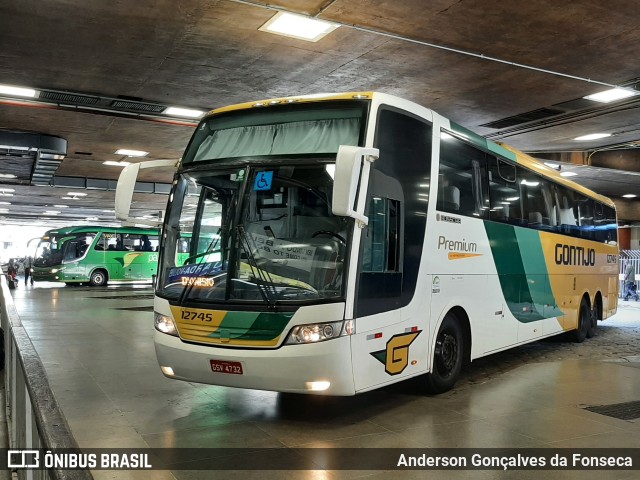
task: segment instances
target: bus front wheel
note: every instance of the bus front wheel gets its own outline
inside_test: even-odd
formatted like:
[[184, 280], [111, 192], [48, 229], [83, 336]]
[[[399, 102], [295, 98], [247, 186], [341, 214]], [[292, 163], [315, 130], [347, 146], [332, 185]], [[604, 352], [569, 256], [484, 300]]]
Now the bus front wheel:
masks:
[[102, 286], [106, 285], [107, 281], [107, 277], [105, 272], [102, 270], [96, 270], [91, 274], [90, 281], [90, 285], [93, 286]]
[[428, 391], [432, 393], [443, 393], [453, 388], [459, 376], [463, 364], [464, 344], [464, 336], [458, 319], [454, 313], [450, 312], [444, 318], [437, 335], [432, 367], [432, 372], [426, 375], [426, 383]]

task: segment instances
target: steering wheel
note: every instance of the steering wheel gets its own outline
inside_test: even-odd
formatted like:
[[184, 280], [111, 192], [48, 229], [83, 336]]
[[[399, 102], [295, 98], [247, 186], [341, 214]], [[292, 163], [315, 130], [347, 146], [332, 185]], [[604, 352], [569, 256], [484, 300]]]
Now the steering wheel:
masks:
[[346, 246], [346, 241], [344, 237], [339, 234], [338, 233], [326, 230], [320, 230], [312, 234], [312, 238], [314, 238], [317, 236], [322, 234], [334, 237], [344, 245]]

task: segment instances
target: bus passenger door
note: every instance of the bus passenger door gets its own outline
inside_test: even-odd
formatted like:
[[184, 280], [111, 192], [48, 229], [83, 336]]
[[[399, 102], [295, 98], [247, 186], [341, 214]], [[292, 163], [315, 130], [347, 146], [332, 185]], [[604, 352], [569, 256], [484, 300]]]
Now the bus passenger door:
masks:
[[363, 232], [361, 256], [361, 271], [359, 275], [356, 314], [358, 318], [356, 322], [356, 333], [352, 338], [354, 376], [356, 391], [392, 382], [413, 372], [424, 363], [419, 361], [419, 366], [411, 365], [411, 359], [416, 351], [412, 344], [421, 332], [408, 330], [402, 321], [402, 299], [403, 273], [398, 262], [400, 258], [400, 201], [374, 194], [370, 197], [368, 212], [369, 224]]
[[[359, 264], [350, 266], [358, 269], [354, 308], [356, 323], [356, 334], [352, 336], [353, 371], [356, 391], [368, 389], [415, 375], [425, 370], [428, 339], [428, 294], [419, 273], [427, 259], [423, 257], [426, 230], [433, 138], [432, 120], [424, 111], [413, 114], [380, 104], [373, 146], [379, 150], [379, 157], [372, 165], [369, 178], [366, 214], [369, 223], [361, 232]], [[417, 313], [417, 304], [424, 307], [421, 313]]]

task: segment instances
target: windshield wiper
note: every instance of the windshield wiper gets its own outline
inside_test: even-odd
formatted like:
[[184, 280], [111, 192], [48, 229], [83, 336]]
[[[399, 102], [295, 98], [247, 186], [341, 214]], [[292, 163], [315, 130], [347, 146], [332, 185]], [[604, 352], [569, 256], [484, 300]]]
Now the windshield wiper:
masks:
[[[220, 238], [221, 226], [216, 233], [214, 237], [203, 253], [193, 255], [189, 257], [184, 261], [182, 266], [186, 265], [189, 261], [195, 259], [214, 252], [217, 245], [221, 237]], [[194, 287], [194, 283], [189, 283], [183, 290], [180, 296], [180, 304], [182, 304], [186, 298], [189, 298], [190, 293]], [[195, 277], [199, 276], [204, 267], [208, 262], [199, 263], [193, 275]]]
[[188, 257], [183, 263], [183, 266], [187, 264], [191, 261], [209, 254], [218, 252], [221, 250], [215, 250], [218, 244], [221, 237], [220, 238], [221, 226], [217, 231], [214, 238], [212, 238], [211, 242], [207, 247], [204, 252], [195, 254]]
[[247, 234], [242, 226], [238, 225], [236, 228], [240, 238], [240, 246], [247, 256], [248, 263], [254, 278], [254, 282], [261, 294], [266, 304], [271, 307], [275, 306], [274, 296], [276, 291], [269, 273], [259, 267], [256, 260], [255, 256], [252, 251]]

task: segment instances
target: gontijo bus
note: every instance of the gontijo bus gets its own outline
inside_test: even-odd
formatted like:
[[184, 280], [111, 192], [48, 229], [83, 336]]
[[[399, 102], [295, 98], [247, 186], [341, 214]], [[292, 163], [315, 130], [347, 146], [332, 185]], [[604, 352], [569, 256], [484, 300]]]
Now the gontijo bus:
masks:
[[[612, 201], [563, 178], [552, 169], [511, 148], [491, 142], [415, 103], [381, 93], [360, 93], [284, 98], [236, 105], [211, 111], [199, 124], [177, 168], [164, 225], [155, 306], [155, 343], [158, 361], [165, 375], [176, 379], [236, 387], [349, 396], [420, 375], [435, 393], [452, 388], [464, 362], [552, 335], [568, 332], [579, 342], [593, 335], [597, 322], [616, 312], [618, 283], [616, 214]], [[116, 215], [126, 219], [137, 170], [174, 164], [157, 161], [129, 166], [121, 173], [116, 200]], [[186, 237], [191, 238], [189, 254], [179, 263], [175, 254]]]
[[87, 283], [93, 286], [105, 285], [110, 281], [150, 281], [157, 271], [158, 259], [158, 229], [129, 227], [72, 226], [47, 231], [39, 242], [33, 264], [33, 277], [35, 281], [52, 281], [73, 284]]

